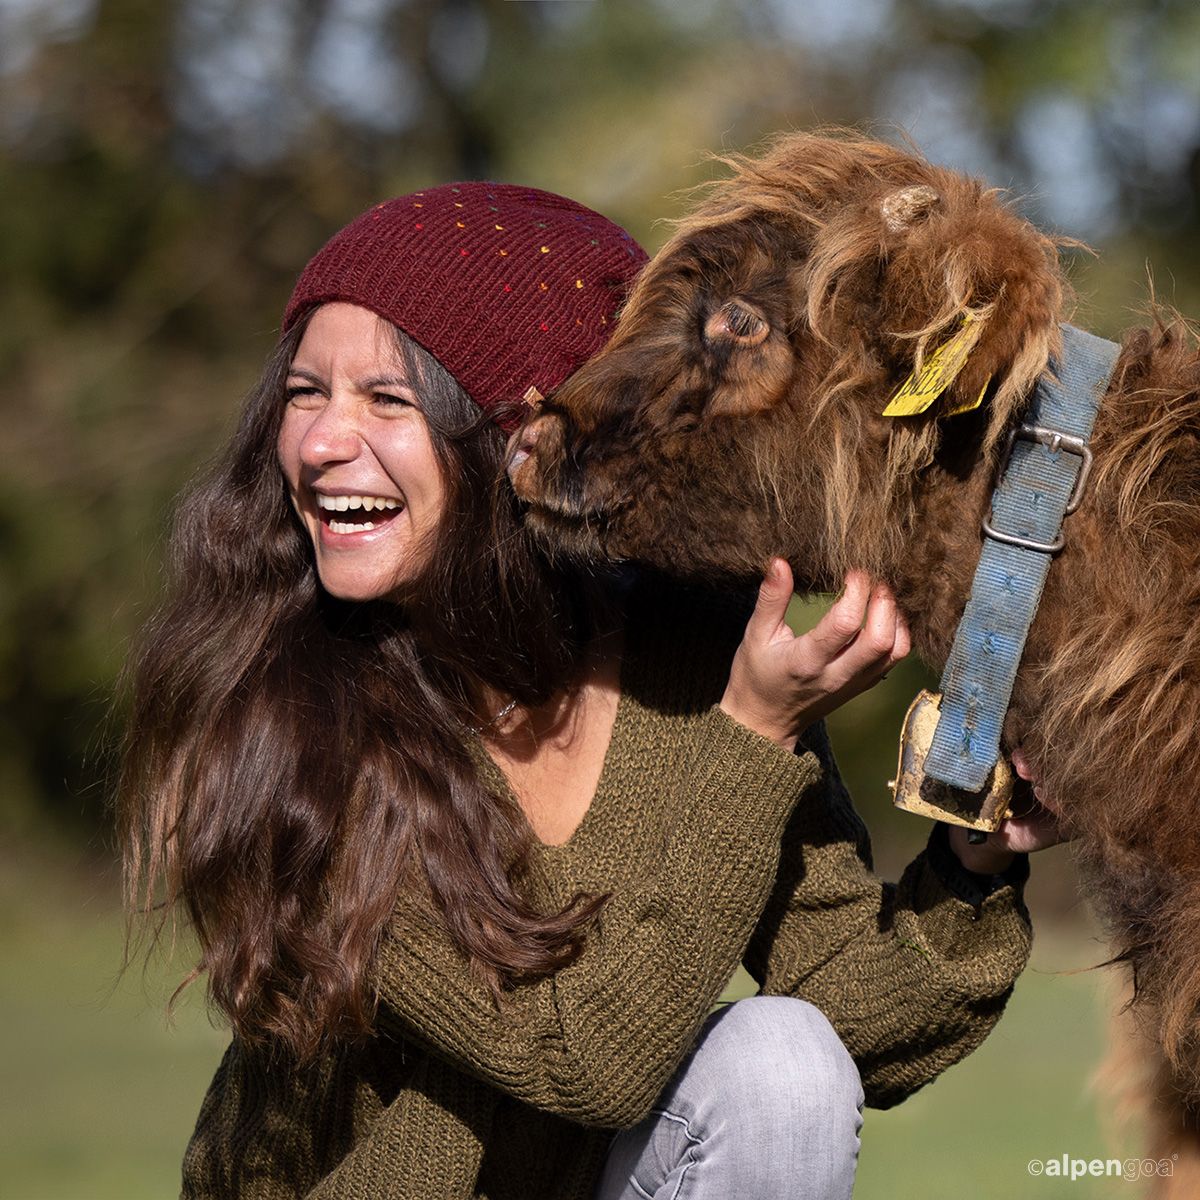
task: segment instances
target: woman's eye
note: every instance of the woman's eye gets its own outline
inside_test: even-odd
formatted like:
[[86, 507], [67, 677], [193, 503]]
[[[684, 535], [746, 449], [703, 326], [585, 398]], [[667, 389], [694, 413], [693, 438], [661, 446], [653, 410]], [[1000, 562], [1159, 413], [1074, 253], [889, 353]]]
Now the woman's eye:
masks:
[[319, 390], [315, 387], [305, 387], [295, 386], [287, 388], [286, 395], [287, 402], [291, 404], [295, 403], [302, 404], [307, 400], [311, 401], [312, 398], [321, 396]]
[[414, 407], [414, 402], [409, 398], [401, 395], [379, 392], [374, 393], [374, 399], [378, 402], [386, 406], [391, 406]]

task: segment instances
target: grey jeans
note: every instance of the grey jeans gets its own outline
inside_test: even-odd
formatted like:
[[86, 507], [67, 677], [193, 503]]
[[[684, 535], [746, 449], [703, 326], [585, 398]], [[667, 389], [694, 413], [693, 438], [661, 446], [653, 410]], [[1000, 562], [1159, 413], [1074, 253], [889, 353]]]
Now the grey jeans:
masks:
[[844, 1200], [851, 1196], [859, 1151], [864, 1093], [855, 1063], [822, 1012], [803, 1000], [778, 996], [752, 996], [721, 1008], [707, 1017], [695, 1045], [661, 1094], [653, 1111], [638, 1125], [618, 1132], [610, 1148], [595, 1200]]

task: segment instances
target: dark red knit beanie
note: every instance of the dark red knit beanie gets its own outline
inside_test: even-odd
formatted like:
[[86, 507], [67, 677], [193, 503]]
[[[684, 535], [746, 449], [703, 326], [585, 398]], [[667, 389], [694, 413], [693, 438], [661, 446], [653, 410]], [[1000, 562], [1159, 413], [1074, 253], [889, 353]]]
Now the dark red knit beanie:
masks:
[[324, 302], [345, 301], [367, 307], [397, 326], [436, 357], [481, 407], [490, 411], [503, 402], [522, 399], [531, 387], [545, 396], [605, 343], [618, 308], [647, 255], [628, 233], [599, 214], [564, 197], [536, 189], [489, 182], [464, 182], [436, 187], [375, 205], [336, 234], [304, 268], [285, 310], [282, 329], [288, 330], [303, 313]]

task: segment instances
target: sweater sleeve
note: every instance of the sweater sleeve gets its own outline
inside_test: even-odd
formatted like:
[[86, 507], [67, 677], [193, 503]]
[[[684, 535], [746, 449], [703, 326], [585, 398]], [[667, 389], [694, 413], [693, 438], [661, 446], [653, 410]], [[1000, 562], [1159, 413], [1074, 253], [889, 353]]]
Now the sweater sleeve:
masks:
[[695, 1039], [702, 1022], [738, 964], [767, 899], [778, 864], [781, 834], [791, 812], [820, 771], [816, 754], [786, 755], [714, 707], [691, 724], [689, 736], [696, 738], [688, 777], [677, 781], [688, 798], [664, 841], [656, 870], [638, 884], [614, 893], [600, 913], [577, 960], [548, 977], [514, 986], [500, 1013], [439, 922], [428, 919], [420, 905], [400, 902], [384, 935], [377, 963], [381, 1031], [393, 1020], [401, 1034], [527, 1103], [586, 1125], [613, 1128], [632, 1126], [646, 1115]]
[[327, 1100], [332, 1079], [332, 1060], [328, 1058], [308, 1072], [287, 1071], [235, 1036], [231, 1041], [208, 1088], [183, 1158], [181, 1200], [283, 1200], [305, 1195], [322, 1170], [322, 1159], [343, 1153], [348, 1145], [348, 1131], [331, 1119], [332, 1109]]
[[898, 884], [886, 883], [873, 874], [869, 837], [842, 784], [823, 726], [814, 727], [804, 742], [824, 764], [822, 781], [794, 811], [784, 833], [778, 879], [748, 948], [744, 964], [765, 993], [800, 996], [822, 1009], [858, 1063], [868, 1104], [881, 1109], [895, 1105], [975, 1049], [996, 1024], [1031, 951], [1032, 929], [1022, 895], [1029, 864], [1022, 854], [1003, 876], [985, 878], [963, 870], [945, 842], [945, 830], [935, 825], [928, 846], [906, 868]]
[[[470, 1200], [474, 1189], [497, 1096], [495, 1091], [425, 1054], [395, 1045], [329, 1051], [307, 1070], [277, 1061], [233, 1038], [208, 1089], [183, 1159], [181, 1200], [401, 1200], [416, 1196], [442, 1200]], [[380, 1097], [395, 1096], [380, 1110]]]

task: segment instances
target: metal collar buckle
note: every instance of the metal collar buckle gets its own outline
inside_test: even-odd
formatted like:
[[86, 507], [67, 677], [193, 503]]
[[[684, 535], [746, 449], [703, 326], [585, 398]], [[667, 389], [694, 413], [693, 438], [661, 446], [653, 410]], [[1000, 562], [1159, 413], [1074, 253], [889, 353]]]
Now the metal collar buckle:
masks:
[[[1055, 453], [1063, 450], [1081, 456], [1082, 464], [1063, 515], [1071, 515], [1079, 507], [1093, 461], [1093, 455], [1083, 438], [1042, 426], [1025, 424], [1011, 430], [997, 470], [996, 487], [1000, 483], [1008, 466], [1017, 438], [1039, 442]], [[1053, 543], [1039, 541], [997, 531], [991, 524], [992, 513], [990, 509], [988, 515], [982, 520], [982, 530], [984, 535], [1000, 542], [1047, 553], [1057, 553], [1066, 543], [1061, 531]]]

